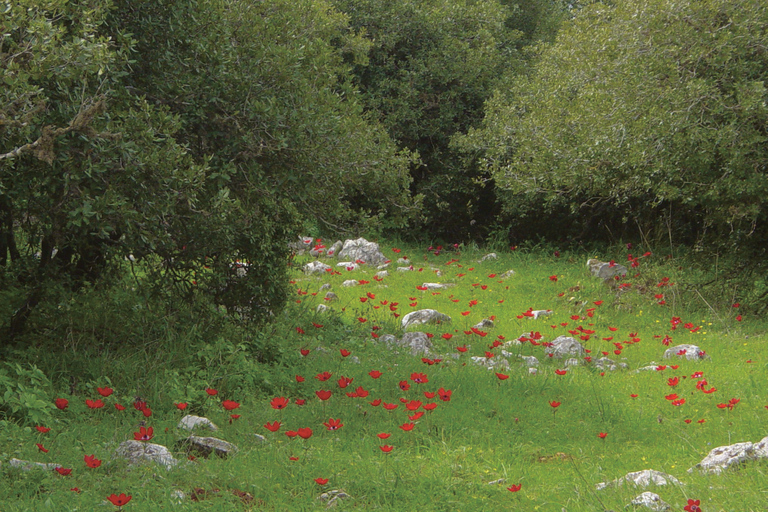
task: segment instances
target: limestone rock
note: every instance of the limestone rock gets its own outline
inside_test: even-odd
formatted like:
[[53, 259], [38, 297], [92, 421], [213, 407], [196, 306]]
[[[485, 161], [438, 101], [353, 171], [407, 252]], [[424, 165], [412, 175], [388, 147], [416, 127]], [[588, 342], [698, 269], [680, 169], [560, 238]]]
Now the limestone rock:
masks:
[[197, 428], [207, 429], [213, 431], [217, 431], [218, 427], [212, 422], [208, 418], [191, 415], [187, 415], [182, 418], [176, 428], [188, 430], [193, 430]]
[[560, 336], [553, 340], [550, 345], [544, 350], [548, 354], [553, 354], [552, 357], [560, 359], [566, 356], [573, 356], [582, 357], [586, 353], [582, 344], [572, 337]]
[[397, 264], [402, 265], [411, 265], [411, 261], [407, 258], [401, 257], [396, 261]]
[[400, 272], [405, 272], [412, 271], [414, 270], [412, 266], [408, 266], [410, 267], [397, 267], [397, 271]]
[[375, 275], [377, 278], [382, 279], [389, 276], [388, 270], [387, 272], [386, 270], [382, 270], [378, 272]]
[[716, 474], [720, 474], [723, 470], [732, 466], [736, 466], [744, 462], [765, 458], [768, 453], [766, 453], [765, 447], [768, 442], [768, 438], [765, 438], [756, 444], [749, 442], [736, 443], [732, 445], [722, 446], [713, 449], [709, 453], [702, 461], [688, 471], [690, 474], [695, 468], [705, 473]]
[[324, 298], [327, 301], [333, 301], [338, 300], [338, 296], [333, 292], [329, 292], [331, 291], [327, 292]]
[[181, 443], [185, 444], [190, 451], [196, 452], [207, 458], [212, 453], [220, 457], [226, 457], [237, 452], [238, 448], [232, 444], [217, 438], [208, 437], [191, 436], [185, 440], [182, 440]]
[[361, 260], [370, 265], [378, 265], [387, 261], [387, 258], [380, 252], [378, 244], [368, 241], [363, 238], [353, 240], [346, 240], [338, 254], [338, 258], [348, 258], [353, 261]]
[[552, 310], [533, 310], [535, 311], [531, 311], [532, 315], [533, 320], [537, 319], [542, 316], [548, 316], [552, 314]]
[[337, 490], [332, 490], [324, 493], [319, 496], [318, 495], [318, 499], [326, 503], [326, 508], [330, 508], [336, 506], [337, 502], [350, 497], [345, 491], [339, 489]]
[[530, 367], [528, 370], [528, 373], [531, 375], [537, 375], [538, 373], [538, 369], [534, 367]]
[[640, 487], [645, 488], [651, 485], [663, 486], [669, 484], [682, 485], [681, 482], [671, 475], [658, 471], [649, 469], [635, 472], [631, 472], [622, 477], [607, 483], [602, 483], [596, 484], [596, 490], [601, 490], [611, 486], [622, 486], [625, 482]]
[[478, 356], [473, 356], [469, 359], [475, 364], [479, 366], [483, 366], [490, 370], [498, 371], [501, 370], [509, 370], [510, 367], [507, 359], [503, 357], [497, 357], [489, 358]]
[[500, 279], [506, 279], [514, 275], [515, 275], [515, 271], [510, 269], [499, 276]]
[[307, 274], [325, 273], [327, 271], [331, 269], [331, 267], [322, 262], [316, 260], [306, 264], [303, 268], [304, 272]]
[[345, 262], [341, 262], [337, 263], [336, 267], [342, 267], [346, 269], [348, 271], [353, 271], [358, 269], [359, 265], [358, 264], [354, 262], [344, 261]]
[[577, 366], [580, 364], [580, 360], [575, 358], [569, 358], [564, 362], [564, 366], [569, 367]]
[[53, 470], [57, 467], [63, 467], [63, 465], [55, 463], [43, 463], [35, 462], [12, 458], [9, 462], [10, 467], [19, 468], [24, 471], [29, 471], [34, 469]]
[[455, 286], [455, 284], [451, 283], [443, 284], [445, 283], [424, 283], [423, 282], [422, 287], [427, 289], [432, 290], [446, 289], [450, 287]]
[[658, 494], [646, 491], [641, 494], [632, 500], [630, 504], [636, 507], [639, 506], [645, 507], [653, 511], [660, 512], [671, 510], [671, 506], [662, 500]]
[[316, 308], [316, 312], [320, 313], [325, 312], [329, 309], [326, 305], [322, 304], [319, 304]]
[[179, 463], [165, 446], [156, 444], [133, 440], [127, 440], [120, 444], [116, 451], [115, 456], [127, 460], [130, 465], [139, 464], [145, 462], [154, 462], [162, 465], [169, 469]]
[[337, 256], [343, 245], [343, 243], [339, 240], [338, 240], [329, 248], [327, 252], [326, 251], [327, 256], [333, 256], [333, 257]]
[[682, 344], [670, 348], [665, 351], [663, 357], [665, 359], [669, 359], [673, 357], [684, 357], [688, 360], [700, 360], [705, 358], [706, 354], [702, 353], [700, 347], [690, 344]]
[[342, 286], [347, 287], [351, 287], [356, 286], [360, 283], [356, 280], [345, 280], [342, 284]]
[[596, 259], [591, 259], [586, 263], [593, 276], [598, 277], [607, 282], [613, 280], [615, 276], [622, 276], [627, 274], [628, 270], [625, 266], [613, 263], [613, 265], [609, 262], [603, 262]]
[[424, 309], [422, 310], [414, 311], [404, 316], [401, 323], [403, 329], [405, 329], [412, 325], [434, 323], [438, 324], [451, 322], [451, 318], [449, 316], [432, 309]]
[[489, 253], [482, 257], [478, 262], [480, 263], [484, 262], [488, 260], [494, 260], [498, 259], [498, 257], [496, 253]]
[[472, 327], [475, 329], [481, 330], [486, 329], [492, 329], [494, 326], [494, 322], [488, 318], [485, 318], [475, 325]]
[[628, 369], [628, 365], [625, 363], [618, 363], [606, 357], [601, 357], [593, 363], [598, 368], [607, 371], [614, 371], [620, 369]]
[[401, 346], [408, 347], [413, 355], [423, 354], [427, 354], [432, 346], [432, 342], [426, 334], [422, 332], [409, 332], [404, 334], [402, 338], [396, 343]]
[[320, 291], [330, 290], [332, 287], [330, 283], [325, 283], [319, 288], [319, 292]]

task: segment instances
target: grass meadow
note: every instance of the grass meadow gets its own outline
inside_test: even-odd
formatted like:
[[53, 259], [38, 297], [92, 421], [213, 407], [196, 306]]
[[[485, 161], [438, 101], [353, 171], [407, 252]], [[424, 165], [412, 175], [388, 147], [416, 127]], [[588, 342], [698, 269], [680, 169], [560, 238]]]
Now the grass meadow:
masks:
[[[440, 251], [386, 244], [381, 249], [391, 260], [388, 277], [374, 279], [377, 269], [364, 264], [352, 272], [341, 266], [321, 275], [303, 275], [300, 266], [312, 259], [300, 255], [292, 278], [295, 294], [287, 310], [254, 338], [280, 355], [262, 375], [250, 374], [247, 360], [258, 356], [244, 344], [196, 347], [195, 357], [206, 362], [206, 372], [180, 367], [147, 349], [95, 356], [84, 375], [99, 375], [73, 387], [50, 374], [38, 382], [50, 399], [40, 416], [5, 420], [0, 425], [0, 511], [118, 509], [106, 499], [111, 494], [132, 496], [122, 510], [323, 510], [329, 505], [319, 496], [341, 490], [347, 497], [334, 499], [334, 510], [429, 511], [621, 511], [644, 490], [627, 485], [596, 491], [594, 486], [643, 469], [661, 470], [678, 478], [683, 484], [649, 488], [678, 511], [695, 499], [704, 512], [765, 510], [768, 502], [768, 463], [758, 460], [716, 476], [687, 471], [715, 447], [745, 441], [757, 442], [768, 434], [768, 349], [765, 342], [765, 321], [749, 316], [736, 291], [710, 297], [687, 285], [698, 270], [679, 259], [622, 248], [596, 254], [517, 249], [497, 252], [498, 258], [479, 262], [486, 252], [466, 247]], [[176, 443], [189, 434], [176, 426], [187, 413], [206, 416], [220, 427], [213, 435], [237, 445], [238, 453], [227, 458], [191, 456]], [[112, 456], [118, 444], [133, 437], [142, 426], [154, 428], [152, 441], [170, 448], [180, 463], [170, 471], [152, 463], [133, 467]], [[409, 328], [427, 333], [433, 346], [426, 357], [381, 342], [387, 334], [402, 337], [401, 320], [408, 312], [432, 308], [451, 317], [452, 322]], [[561, 335], [575, 337], [589, 351], [576, 367], [546, 355], [546, 344]], [[627, 265], [630, 275], [609, 285], [591, 276], [585, 263], [590, 256]], [[707, 354], [703, 360], [661, 359], [666, 348], [693, 343]], [[8, 459], [57, 463], [72, 473], [9, 468]], [[593, 364], [604, 355], [629, 368], [605, 372]], [[520, 356], [535, 356], [539, 362], [534, 375]], [[424, 282], [453, 284], [441, 290], [423, 289]], [[133, 406], [138, 398], [148, 403], [149, 417]], [[482, 319], [492, 319], [494, 327], [471, 330]], [[85, 400], [101, 399], [105, 407], [91, 410]], [[92, 455], [103, 463], [91, 469], [83, 458]], [[55, 408], [55, 397], [69, 400], [65, 410]], [[339, 299], [326, 301], [324, 283]], [[531, 310], [551, 310], [551, 314], [532, 318]], [[97, 391], [108, 387], [115, 392], [103, 398]], [[345, 288], [341, 283], [354, 279], [359, 284]], [[185, 350], [183, 340], [176, 340], [175, 350]]]

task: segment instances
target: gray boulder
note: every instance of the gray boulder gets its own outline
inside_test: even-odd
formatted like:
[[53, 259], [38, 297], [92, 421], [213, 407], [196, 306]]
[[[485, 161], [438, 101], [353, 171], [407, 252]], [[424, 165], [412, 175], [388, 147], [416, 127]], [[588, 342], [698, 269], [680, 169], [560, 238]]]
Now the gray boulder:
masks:
[[338, 254], [338, 258], [346, 258], [355, 261], [360, 260], [370, 265], [379, 265], [388, 260], [379, 249], [378, 244], [368, 241], [363, 238], [354, 240], [346, 240]]
[[432, 309], [424, 309], [409, 313], [402, 318], [401, 324], [403, 329], [405, 329], [412, 325], [429, 324], [438, 324], [451, 322], [451, 317]]
[[714, 448], [703, 460], [688, 471], [690, 473], [697, 469], [704, 473], [715, 474], [719, 474], [724, 470], [733, 466], [737, 466], [742, 463], [755, 460], [768, 458], [768, 436], [757, 443], [745, 442]]
[[488, 318], [485, 318], [475, 325], [472, 327], [479, 330], [486, 329], [492, 329], [494, 326], [494, 322]]
[[596, 259], [591, 259], [587, 261], [587, 266], [594, 277], [598, 277], [607, 282], [613, 280], [615, 276], [622, 276], [628, 274], [628, 269], [622, 265], [614, 263], [612, 266], [610, 262], [603, 262]]
[[63, 465], [55, 463], [43, 463], [35, 462], [12, 458], [9, 462], [9, 466], [14, 468], [18, 468], [24, 471], [30, 471], [34, 469], [53, 470], [57, 467], [63, 467]]
[[428, 354], [432, 346], [432, 342], [426, 334], [422, 332], [409, 332], [404, 334], [402, 338], [397, 343], [399, 346], [408, 347], [413, 355]]
[[206, 458], [212, 454], [212, 453], [220, 457], [226, 457], [237, 452], [238, 448], [233, 444], [227, 442], [217, 438], [209, 437], [192, 436], [180, 442], [185, 445], [189, 451], [195, 452]]
[[337, 256], [343, 245], [344, 244], [340, 241], [336, 241], [326, 252], [327, 256], [332, 257], [333, 257]]
[[421, 287], [426, 288], [429, 290], [433, 290], [446, 289], [450, 287], [455, 286], [455, 284], [451, 283], [444, 284], [442, 283], [423, 283]]
[[658, 494], [646, 491], [635, 498], [631, 501], [630, 505], [637, 507], [639, 506], [648, 508], [653, 511], [660, 512], [671, 510], [671, 506], [662, 500]]
[[345, 280], [342, 284], [343, 287], [351, 287], [356, 286], [360, 283], [356, 280]]
[[129, 440], [120, 444], [116, 450], [115, 457], [127, 460], [129, 464], [133, 465], [148, 462], [153, 462], [165, 466], [167, 470], [179, 463], [165, 446], [156, 444], [133, 440]]
[[651, 469], [628, 473], [624, 476], [610, 482], [596, 484], [596, 490], [600, 490], [614, 486], [622, 486], [625, 482], [633, 485], [637, 487], [645, 488], [651, 485], [663, 486], [669, 484], [682, 485], [681, 482], [671, 475]]
[[572, 337], [564, 336], [560, 336], [553, 340], [550, 346], [546, 347], [545, 353], [552, 354], [552, 357], [560, 359], [569, 356], [583, 357], [586, 352], [582, 344]]
[[706, 354], [701, 355], [701, 348], [695, 345], [689, 344], [682, 344], [665, 350], [663, 357], [665, 359], [669, 359], [675, 357], [684, 357], [688, 360], [700, 360], [706, 358]]
[[500, 279], [506, 279], [514, 275], [515, 275], [515, 271], [510, 269], [499, 276]]
[[385, 270], [381, 270], [374, 275], [380, 279], [384, 279], [382, 278], [388, 277], [389, 273]]
[[177, 426], [177, 428], [191, 431], [197, 428], [200, 429], [207, 429], [213, 431], [217, 431], [218, 427], [212, 422], [208, 418], [191, 415], [187, 415], [182, 418]]
[[326, 271], [331, 269], [331, 267], [322, 262], [316, 260], [306, 264], [303, 268], [304, 272], [307, 274], [325, 273]]
[[329, 292], [331, 291], [327, 292], [324, 298], [327, 301], [333, 301], [338, 300], [338, 296], [333, 292]]
[[484, 256], [479, 260], [477, 261], [480, 263], [484, 262], [488, 260], [494, 260], [498, 259], [498, 257], [496, 253], [489, 253]]

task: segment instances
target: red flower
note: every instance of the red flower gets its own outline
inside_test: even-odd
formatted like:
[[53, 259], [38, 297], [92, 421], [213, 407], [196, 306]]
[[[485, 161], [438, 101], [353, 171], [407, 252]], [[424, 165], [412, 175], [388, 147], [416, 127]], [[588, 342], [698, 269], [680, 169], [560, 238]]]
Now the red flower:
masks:
[[406, 381], [400, 381], [399, 384], [399, 388], [403, 391], [408, 391], [410, 388], [410, 384]]
[[558, 375], [563, 376], [561, 375], [566, 375], [567, 371], [568, 370], [560, 369], [556, 369], [555, 372]]
[[218, 394], [218, 391], [214, 389], [210, 388], [206, 388], [206, 393], [210, 396], [214, 396]]
[[368, 373], [371, 378], [376, 379], [380, 378], [382, 376], [382, 372], [381, 372], [377, 370], [373, 370]]
[[299, 428], [297, 434], [298, 432], [298, 436], [304, 438], [302, 439], [307, 439], [311, 437], [313, 434], [313, 432], [311, 428], [306, 427], [304, 428]]
[[391, 452], [393, 448], [393, 446], [387, 445], [386, 445], [378, 447], [380, 448], [382, 452], [387, 453]]
[[608, 434], [604, 432], [601, 432], [597, 434], [600, 439], [604, 439], [606, 438]]
[[316, 477], [315, 482], [320, 485], [325, 485], [327, 484], [329, 480], [325, 478], [317, 478]]
[[38, 448], [40, 452], [44, 453], [48, 453], [49, 451], [48, 449], [44, 448], [44, 446], [42, 444], [38, 443], [36, 443], [36, 445]]
[[108, 387], [97, 387], [97, 391], [101, 396], [106, 397], [110, 396], [113, 392], [113, 389]]
[[141, 426], [138, 432], [134, 432], [134, 439], [138, 441], [150, 441], [153, 437], [153, 427], [146, 428], [146, 427]]
[[414, 423], [405, 423], [398, 428], [400, 428], [404, 431], [412, 431], [415, 425]]
[[381, 399], [377, 399], [369, 403], [370, 405], [376, 407], [380, 405], [382, 401]]
[[137, 399], [136, 399], [133, 404], [134, 408], [139, 411], [143, 411], [144, 409], [148, 407], [148, 404], [144, 401]]
[[329, 371], [325, 371], [321, 373], [320, 373], [315, 376], [316, 379], [322, 382], [326, 381], [330, 379], [332, 375]]
[[396, 409], [399, 405], [394, 403], [385, 403], [387, 402], [383, 403], [383, 407], [388, 410], [392, 410]]
[[146, 407], [141, 410], [141, 411], [144, 416], [148, 418], [149, 417], [151, 417], [152, 413], [151, 409], [147, 407]]
[[418, 409], [422, 406], [422, 402], [417, 400], [412, 400], [407, 403], [406, 404], [406, 409], [410, 411], [414, 411]]
[[448, 333], [444, 333], [441, 337], [446, 340], [448, 340], [452, 338], [453, 336], [453, 334]]
[[422, 417], [425, 413], [422, 411], [420, 411], [412, 415], [409, 415], [408, 418], [412, 421], [416, 421]]
[[348, 378], [343, 376], [342, 375], [338, 381], [338, 383], [339, 387], [343, 389], [347, 387], [353, 380], [352, 378]]
[[305, 381], [305, 379], [304, 377], [300, 375], [296, 375], [296, 377], [295, 378], [297, 383], [301, 383]]
[[186, 409], [188, 405], [188, 403], [175, 403], [176, 408], [182, 411]]
[[679, 378], [677, 377], [673, 377], [675, 378], [670, 378], [669, 377], [667, 385], [672, 387], [677, 386], [679, 383]]
[[115, 403], [114, 406], [118, 411], [122, 411], [126, 409], [126, 407], [118, 403]]
[[501, 373], [495, 373], [498, 379], [501, 380], [505, 380], [509, 378], [509, 375]]
[[71, 468], [55, 467], [54, 470], [63, 476], [67, 476], [71, 474], [72, 470]]
[[50, 428], [39, 426], [34, 427], [41, 433], [43, 433], [43, 434], [47, 433], [52, 429]]
[[391, 435], [392, 434], [386, 433], [380, 433], [376, 436], [383, 440], [388, 439]]
[[289, 402], [287, 398], [283, 397], [276, 397], [271, 400], [270, 404], [273, 409], [279, 409], [277, 410], [283, 409], [287, 406]]
[[549, 403], [552, 408], [556, 408], [560, 406], [561, 404], [561, 402], [555, 401], [550, 401]]
[[551, 275], [553, 276], [549, 276], [549, 280], [555, 282], [557, 282], [558, 279], [556, 275]]
[[431, 411], [435, 409], [438, 405], [437, 403], [427, 403], [429, 404], [424, 404], [422, 408], [427, 411]]
[[286, 431], [285, 434], [287, 436], [290, 438], [293, 438], [297, 436], [298, 434], [298, 432], [294, 431]]
[[121, 507], [127, 504], [132, 498], [130, 495], [126, 496], [123, 492], [119, 496], [112, 494], [107, 498], [114, 506]]
[[358, 386], [358, 388], [356, 388], [355, 393], [357, 397], [364, 398], [368, 396], [369, 395], [369, 391], [365, 390], [362, 386]]
[[231, 411], [235, 409], [240, 407], [241, 404], [237, 402], [230, 400], [223, 400], [222, 405], [227, 411]]
[[299, 457], [291, 456], [290, 455], [289, 460], [294, 461], [298, 461], [299, 459]]
[[300, 327], [296, 327], [295, 329], [297, 333], [301, 334], [305, 334], [305, 331]]
[[428, 382], [428, 378], [426, 374], [414, 372], [410, 375], [410, 379], [414, 382], [419, 384]]
[[630, 396], [633, 398], [637, 398], [639, 396], [636, 394], [631, 394]]
[[310, 350], [308, 349], [300, 349], [300, 352], [302, 356], [307, 356], [310, 352]]
[[445, 390], [442, 386], [438, 391], [439, 398], [443, 401], [450, 401], [451, 399], [452, 394], [452, 390]]
[[326, 426], [327, 430], [332, 431], [340, 429], [343, 425], [340, 419], [336, 419], [330, 418], [327, 422], [323, 422], [323, 425]]
[[319, 390], [315, 392], [318, 398], [323, 401], [327, 400], [331, 397], [332, 393], [331, 391], [323, 390]]
[[348, 357], [351, 353], [351, 352], [345, 349], [340, 349], [340, 353], [342, 357]]
[[699, 507], [700, 503], [700, 500], [688, 499], [687, 505], [682, 509], [686, 512], [701, 512], [702, 509]]
[[281, 425], [281, 422], [277, 421], [275, 421], [272, 423], [267, 422], [264, 426], [267, 429], [272, 432], [276, 432], [280, 429]]
[[68, 406], [68, 399], [59, 398], [55, 400], [55, 405], [58, 409], [63, 410], [65, 410]]
[[514, 484], [508, 488], [507, 489], [511, 492], [517, 492], [521, 490], [522, 485], [520, 484]]
[[104, 407], [104, 403], [101, 399], [93, 400], [87, 399], [86, 401], [86, 405], [91, 409], [97, 409], [102, 408]]
[[86, 462], [87, 467], [92, 468], [97, 468], [101, 465], [102, 461], [98, 459], [96, 459], [94, 455], [85, 455], [84, 458], [85, 464]]

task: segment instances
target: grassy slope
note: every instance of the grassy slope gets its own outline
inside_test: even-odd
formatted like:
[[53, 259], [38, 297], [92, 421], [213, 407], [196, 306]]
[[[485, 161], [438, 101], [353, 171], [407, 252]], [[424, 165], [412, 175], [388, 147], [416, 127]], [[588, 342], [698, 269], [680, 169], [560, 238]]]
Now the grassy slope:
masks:
[[[499, 259], [478, 263], [480, 252], [434, 254], [404, 249], [399, 255], [411, 252], [414, 272], [394, 272], [378, 283], [371, 268], [318, 277], [295, 274], [296, 301], [273, 332], [288, 355], [273, 395], [258, 393], [229, 376], [219, 396], [209, 399], [201, 388], [177, 397], [154, 388], [151, 394], [156, 441], [169, 447], [184, 434], [174, 428], [181, 415], [172, 402], [186, 400], [221, 426], [220, 436], [240, 446], [240, 454], [228, 460], [199, 460], [169, 472], [148, 466], [130, 470], [110, 457], [117, 443], [132, 437], [141, 417], [134, 409], [89, 411], [76, 396], [70, 409], [59, 414], [48, 435], [10, 422], [6, 427], [2, 461], [14, 456], [31, 460], [56, 461], [74, 469], [72, 476], [3, 470], [2, 510], [91, 509], [115, 491], [134, 495], [126, 510], [155, 510], [173, 504], [172, 490], [199, 488], [247, 491], [256, 498], [247, 508], [271, 510], [312, 510], [324, 507], [316, 498], [323, 490], [342, 489], [352, 496], [336, 509], [393, 510], [620, 510], [642, 491], [626, 487], [595, 492], [594, 484], [647, 468], [673, 473], [685, 486], [653, 489], [680, 511], [688, 498], [700, 499], [704, 510], [763, 510], [766, 463], [753, 463], [716, 477], [685, 472], [715, 446], [743, 441], [757, 441], [765, 436], [767, 356], [762, 334], [764, 325], [752, 319], [734, 320], [739, 310], [728, 307], [708, 309], [694, 291], [682, 292], [679, 285], [656, 287], [666, 277], [676, 284], [687, 275], [675, 261], [647, 257], [625, 282], [633, 285], [620, 292], [589, 276], [585, 266], [587, 255], [499, 254]], [[587, 364], [557, 376], [564, 363], [546, 358], [543, 347], [527, 343], [506, 349], [542, 361], [535, 377], [512, 356], [507, 381], [470, 362], [470, 356], [483, 356], [495, 339], [513, 340], [525, 332], [540, 331], [546, 342], [579, 326], [596, 331], [584, 344], [596, 359], [604, 350], [633, 369], [662, 361], [664, 335], [671, 335], [674, 344], [697, 343], [710, 357], [703, 361], [664, 361], [679, 368], [637, 373], [633, 371], [602, 372]], [[433, 356], [445, 361], [434, 365], [384, 348], [370, 333], [399, 335], [402, 314], [429, 307], [450, 315], [454, 322], [422, 329], [433, 334]], [[410, 433], [398, 428], [409, 421], [400, 397], [438, 405], [419, 419]], [[225, 510], [237, 499], [226, 494], [199, 502], [183, 501], [175, 510]], [[314, 313], [325, 292], [314, 294], [327, 281], [340, 299], [329, 313]], [[268, 403], [275, 396], [307, 399], [307, 404], [274, 411]], [[496, 324], [486, 337], [463, 333], [476, 323], [493, 315]], [[241, 417], [230, 424], [219, 400], [238, 399]], [[425, 281], [457, 284], [438, 293], [416, 289]], [[535, 320], [517, 317], [530, 308], [553, 310], [552, 315]], [[692, 374], [699, 371], [716, 393], [697, 392]], [[312, 438], [289, 440], [284, 431], [312, 427]], [[87, 469], [81, 457], [92, 453], [105, 461], [99, 469]], [[453, 390], [450, 402], [423, 395], [441, 388]], [[361, 385], [371, 393], [367, 398], [347, 398], [344, 393]], [[393, 412], [369, 405], [374, 398], [401, 405]], [[342, 419], [343, 428], [329, 432], [321, 423], [331, 418]], [[641, 342], [625, 345], [618, 357], [611, 353], [634, 332]], [[262, 425], [275, 419], [284, 423], [278, 434], [267, 431]], [[330, 400], [321, 403], [313, 393], [320, 388], [334, 391]], [[345, 279], [366, 279], [369, 283], [346, 289], [340, 285]], [[418, 385], [409, 379], [413, 372], [424, 372], [430, 382]], [[664, 396], [674, 392], [687, 402], [675, 407]], [[733, 397], [741, 400], [732, 410], [716, 408]], [[347, 389], [338, 389], [340, 375], [355, 379]], [[334, 376], [324, 383], [312, 377], [326, 370]], [[680, 316], [683, 323], [671, 331], [670, 318]], [[498, 276], [510, 268], [517, 274], [502, 281]], [[34, 443], [42, 442], [51, 452], [40, 454]], [[470, 347], [454, 361], [457, 345]], [[411, 383], [408, 392], [398, 389], [402, 379]], [[378, 380], [367, 375], [373, 369], [384, 373]], [[314, 482], [317, 476], [330, 479], [324, 487]], [[395, 446], [388, 455], [378, 448], [385, 444]], [[519, 493], [506, 490], [511, 484], [522, 484]], [[689, 322], [700, 328], [694, 333], [682, 326]], [[668, 379], [678, 376], [681, 383], [671, 388]], [[384, 442], [375, 436], [382, 432], [393, 434]], [[266, 444], [254, 439], [253, 432], [266, 436]], [[626, 254], [604, 254], [621, 262]], [[665, 305], [658, 305], [657, 293], [664, 293]], [[353, 354], [345, 359], [339, 352], [343, 347]], [[310, 349], [308, 357], [300, 356], [299, 348]], [[555, 411], [548, 402], [562, 402]]]

